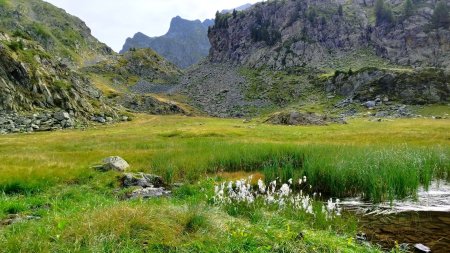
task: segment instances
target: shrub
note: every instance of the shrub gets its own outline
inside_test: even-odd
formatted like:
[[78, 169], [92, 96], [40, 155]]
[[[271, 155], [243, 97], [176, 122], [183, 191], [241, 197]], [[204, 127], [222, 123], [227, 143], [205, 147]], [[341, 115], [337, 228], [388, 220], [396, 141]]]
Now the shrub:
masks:
[[23, 50], [24, 48], [23, 42], [20, 40], [18, 41], [12, 41], [12, 42], [8, 44], [8, 47], [12, 50], [16, 52], [20, 50]]
[[231, 16], [228, 14], [222, 14], [217, 11], [216, 13], [215, 20], [215, 26], [213, 27], [220, 29], [224, 29], [228, 28], [228, 18]]
[[450, 20], [449, 9], [447, 5], [444, 1], [439, 1], [441, 2], [438, 2], [434, 10], [434, 12], [432, 18], [432, 24], [434, 28], [448, 28], [450, 25]]
[[385, 4], [384, 0], [377, 0], [375, 7], [376, 24], [377, 26], [384, 25], [389, 25], [393, 23], [394, 21], [393, 15], [391, 9]]
[[338, 15], [342, 17], [343, 15], [343, 6], [341, 5], [339, 5], [338, 10]]
[[414, 8], [413, 4], [411, 0], [406, 0], [404, 4], [404, 9], [403, 13], [405, 18], [409, 17], [413, 14]]

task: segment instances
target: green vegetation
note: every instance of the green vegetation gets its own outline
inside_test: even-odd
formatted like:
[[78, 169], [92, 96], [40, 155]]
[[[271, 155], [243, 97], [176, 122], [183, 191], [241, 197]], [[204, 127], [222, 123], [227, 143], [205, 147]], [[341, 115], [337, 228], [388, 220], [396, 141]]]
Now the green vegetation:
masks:
[[432, 23], [434, 28], [438, 28], [443, 27], [441, 28], [446, 28], [450, 27], [450, 11], [448, 6], [446, 2], [444, 1], [439, 1], [436, 5], [432, 18]]
[[61, 80], [57, 80], [53, 82], [53, 85], [56, 85], [54, 86], [61, 90], [69, 90], [72, 86], [71, 84], [66, 81]]
[[249, 84], [246, 91], [246, 96], [248, 100], [263, 99], [267, 99], [277, 106], [285, 106], [297, 100], [300, 96], [304, 95], [303, 93], [310, 89], [309, 81], [302, 68], [295, 70], [295, 69], [280, 71], [276, 71], [265, 69], [254, 69], [242, 68], [241, 73], [247, 80]]
[[394, 22], [394, 18], [390, 7], [385, 4], [384, 0], [377, 0], [375, 4], [375, 10], [374, 8], [376, 18], [376, 22], [377, 26], [382, 25], [390, 25]]
[[407, 18], [411, 16], [412, 14], [413, 16], [414, 9], [413, 2], [410, 0], [406, 0], [404, 4], [404, 9], [403, 14], [405, 18]]
[[215, 28], [224, 29], [228, 28], [228, 20], [231, 16], [230, 14], [226, 13], [227, 14], [222, 14], [218, 11], [217, 10], [215, 17], [215, 24], [214, 26]]
[[[347, 125], [333, 125], [326, 127], [289, 127], [260, 124], [245, 124], [238, 120], [150, 116], [138, 115], [133, 122], [82, 131], [76, 130], [28, 135], [0, 136], [0, 189], [0, 221], [11, 214], [40, 216], [40, 220], [25, 221], [0, 228], [1, 252], [65, 252], [69, 251], [112, 252], [172, 252], [213, 251], [218, 248], [225, 252], [245, 251], [260, 252], [284, 251], [289, 252], [380, 252], [377, 248], [359, 245], [352, 239], [358, 228], [351, 219], [343, 218], [331, 220], [316, 218], [288, 209], [281, 211], [261, 208], [255, 209], [218, 207], [210, 203], [214, 184], [223, 180], [243, 178], [251, 174], [258, 175], [268, 181], [278, 177], [285, 179], [306, 176], [314, 191], [331, 196], [348, 196], [363, 193], [366, 198], [376, 200], [412, 195], [420, 184], [427, 185], [432, 178], [450, 179], [448, 120], [399, 120], [379, 123], [356, 120]], [[90, 167], [109, 155], [121, 155], [131, 164], [131, 171], [142, 171], [161, 175], [169, 182], [186, 182], [184, 186], [174, 190], [173, 197], [166, 199], [123, 201], [123, 190], [118, 191], [120, 174], [113, 172], [101, 173]]]
[[16, 52], [20, 50], [23, 50], [24, 49], [24, 45], [22, 41], [23, 40], [18, 40], [20, 41], [12, 41], [12, 42], [8, 44], [8, 47], [12, 50]]
[[267, 45], [272, 46], [274, 45], [281, 40], [281, 35], [280, 31], [276, 28], [275, 28], [270, 25], [270, 21], [263, 17], [262, 15], [258, 14], [256, 18], [256, 21], [250, 29], [251, 31], [251, 37], [254, 42], [264, 41]]

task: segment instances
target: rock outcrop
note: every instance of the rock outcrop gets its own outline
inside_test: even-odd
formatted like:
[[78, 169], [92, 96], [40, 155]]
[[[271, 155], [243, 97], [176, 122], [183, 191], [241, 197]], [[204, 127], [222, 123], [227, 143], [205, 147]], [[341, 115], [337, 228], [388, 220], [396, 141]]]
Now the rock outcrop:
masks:
[[[436, 1], [424, 0], [414, 1], [413, 10], [406, 15], [402, 13], [404, 0], [385, 0], [387, 7], [397, 10], [390, 21], [378, 20], [375, 16], [375, 1], [312, 0], [308, 1], [288, 0], [284, 1], [268, 1], [256, 4], [247, 10], [216, 15], [215, 23], [208, 34], [212, 46], [207, 60], [189, 69], [181, 83], [181, 89], [190, 97], [194, 104], [213, 116], [225, 117], [229, 116], [240, 117], [259, 113], [263, 111], [283, 111], [286, 106], [293, 104], [300, 107], [309, 104], [320, 104], [326, 112], [335, 113], [337, 108], [345, 108], [352, 111], [358, 108], [346, 108], [345, 104], [350, 100], [352, 105], [359, 104], [359, 109], [368, 108], [388, 110], [390, 115], [411, 116], [398, 108], [404, 105], [447, 104], [450, 96], [448, 73], [450, 73], [450, 31], [448, 25], [436, 25], [433, 20]], [[324, 106], [336, 98], [343, 99], [335, 108]], [[377, 107], [375, 100], [380, 100], [389, 99], [386, 108]]]
[[335, 76], [329, 79], [325, 88], [328, 93], [334, 94], [363, 102], [369, 108], [375, 107], [376, 102], [383, 102], [395, 101], [407, 104], [425, 104], [446, 103], [450, 102], [450, 74], [438, 69], [422, 69], [406, 71], [399, 71], [385, 70], [373, 68], [362, 69], [354, 73], [337, 72]]
[[[352, 1], [348, 2], [335, 0], [314, 1], [303, 1], [289, 0], [287, 1], [270, 1], [256, 4], [252, 8], [234, 15], [230, 14], [223, 14], [216, 17], [216, 23], [209, 33], [211, 45], [210, 60], [214, 62], [222, 62], [226, 61], [256, 67], [267, 67], [279, 69], [289, 67], [306, 65], [320, 67], [332, 67], [336, 59], [343, 59], [351, 53], [357, 50], [367, 49], [375, 55], [389, 60], [393, 63], [408, 66], [437, 67], [446, 68], [450, 66], [450, 30], [446, 27], [435, 28], [431, 22], [436, 1], [421, 0], [416, 2], [413, 12], [408, 17], [401, 14], [395, 17], [395, 21], [390, 23], [374, 24], [374, 1]], [[400, 9], [404, 1], [394, 0], [386, 1], [393, 7]]]
[[38, 44], [34, 41], [29, 41], [21, 38], [11, 37], [5, 33], [0, 33], [0, 112], [8, 113], [19, 112], [30, 112], [38, 110], [63, 111], [72, 111], [76, 117], [81, 117], [92, 114], [96, 111], [103, 111], [115, 116], [115, 112], [109, 106], [105, 104], [102, 97], [102, 93], [93, 86], [90, 80], [75, 70], [69, 67], [61, 61], [51, 56]]
[[198, 62], [203, 58], [207, 56], [210, 48], [210, 44], [207, 35], [208, 27], [214, 24], [214, 20], [206, 20], [202, 22], [198, 20], [190, 21], [177, 16], [171, 22], [169, 31], [164, 35], [160, 37], [150, 37], [140, 32], [135, 34], [133, 38], [128, 38], [125, 43], [120, 53], [124, 53], [134, 48], [151, 48], [171, 62], [181, 68], [186, 68]]

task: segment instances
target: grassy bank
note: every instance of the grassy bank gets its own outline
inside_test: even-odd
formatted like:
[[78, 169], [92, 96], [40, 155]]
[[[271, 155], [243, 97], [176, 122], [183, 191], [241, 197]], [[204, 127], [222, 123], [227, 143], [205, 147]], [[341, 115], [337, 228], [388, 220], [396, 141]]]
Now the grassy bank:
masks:
[[[144, 247], [150, 252], [214, 251], [219, 248], [226, 252], [243, 251], [333, 252], [342, 249], [352, 252], [377, 251], [373, 248], [364, 248], [351, 240], [357, 228], [348, 221], [335, 221], [319, 226], [314, 220], [300, 219], [288, 213], [262, 211], [258, 220], [232, 215], [225, 210], [209, 204], [205, 196], [211, 191], [213, 183], [228, 178], [235, 179], [252, 174], [262, 175], [268, 181], [279, 177], [282, 181], [305, 176], [313, 187], [311, 191], [330, 196], [351, 196], [363, 194], [365, 198], [377, 201], [413, 195], [421, 184], [427, 185], [432, 179], [450, 180], [450, 137], [448, 120], [413, 119], [378, 122], [356, 120], [347, 125], [298, 127], [276, 126], [253, 123], [245, 124], [238, 120], [202, 118], [145, 116], [141, 115], [132, 122], [97, 128], [25, 135], [0, 136], [0, 188], [3, 193], [0, 197], [0, 221], [10, 214], [35, 215], [43, 218], [0, 228], [0, 251], [13, 252], [59, 251], [126, 252], [139, 252]], [[131, 164], [131, 170], [159, 174], [169, 182], [184, 182], [188, 185], [176, 191], [174, 199], [122, 202], [117, 173], [101, 173], [90, 168], [103, 158], [118, 154]], [[300, 230], [305, 234], [304, 240], [295, 240]]]

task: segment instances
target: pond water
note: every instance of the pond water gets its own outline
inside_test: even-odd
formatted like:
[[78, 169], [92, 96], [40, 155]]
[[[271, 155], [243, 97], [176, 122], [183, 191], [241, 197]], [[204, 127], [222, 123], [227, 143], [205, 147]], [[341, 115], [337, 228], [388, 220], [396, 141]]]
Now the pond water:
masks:
[[450, 184], [443, 182], [434, 182], [427, 191], [420, 189], [418, 195], [417, 200], [396, 201], [392, 203], [371, 204], [357, 199], [346, 199], [342, 201], [342, 207], [347, 212], [356, 213], [358, 219], [363, 231], [371, 242], [376, 243], [387, 249], [394, 247], [396, 241], [399, 244], [408, 243], [412, 250], [413, 245], [417, 243], [423, 244], [430, 248], [434, 252], [450, 252]]

